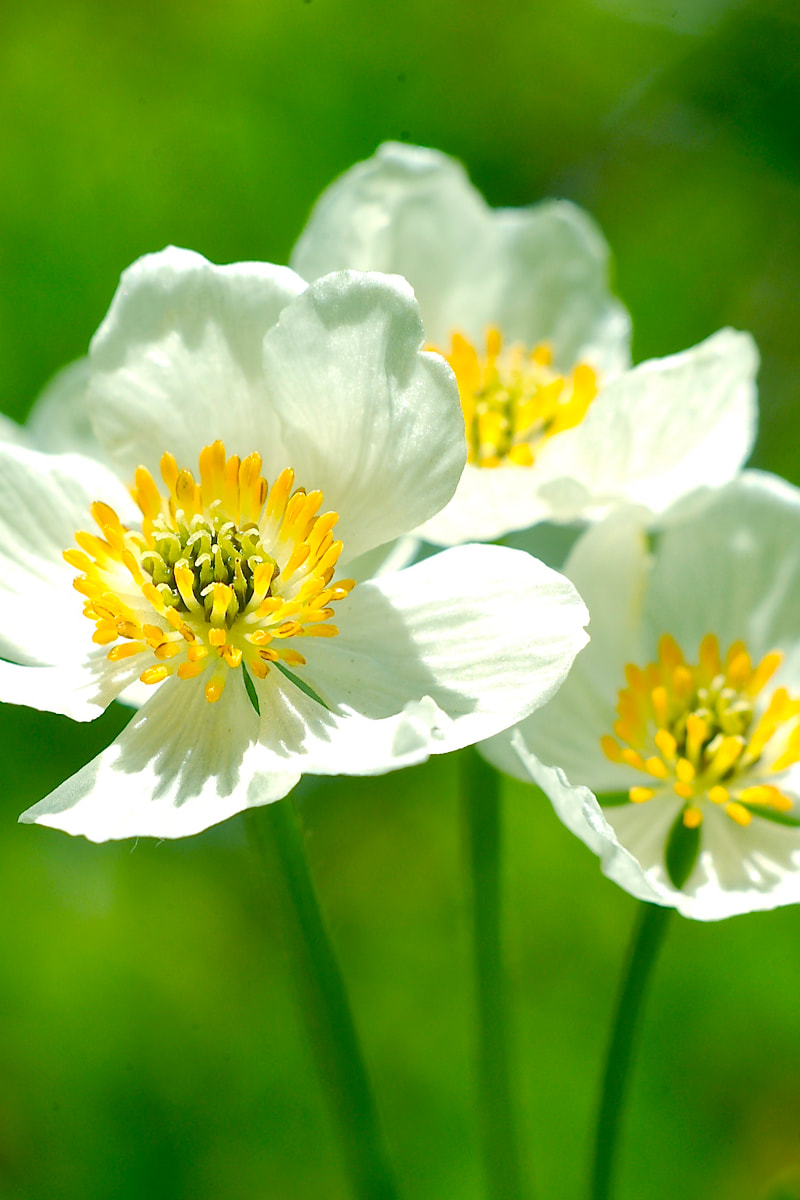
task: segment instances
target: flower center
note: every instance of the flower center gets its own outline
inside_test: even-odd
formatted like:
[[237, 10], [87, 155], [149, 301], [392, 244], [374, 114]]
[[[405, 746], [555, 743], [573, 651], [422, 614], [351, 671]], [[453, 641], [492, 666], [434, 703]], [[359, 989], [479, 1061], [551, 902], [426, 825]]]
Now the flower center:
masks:
[[450, 353], [445, 355], [456, 375], [466, 427], [469, 462], [481, 467], [496, 467], [504, 463], [530, 467], [547, 439], [580, 423], [597, 392], [596, 374], [587, 364], [578, 364], [568, 377], [559, 376], [551, 366], [552, 356], [546, 344], [529, 351], [517, 343], [503, 350], [501, 332], [491, 328], [487, 334], [486, 355], [482, 358], [474, 346], [460, 334], [453, 333]]
[[219, 440], [201, 451], [199, 462], [200, 483], [167, 452], [161, 458], [161, 472], [167, 491], [164, 497], [146, 468], [136, 470], [133, 495], [143, 515], [141, 530], [127, 529], [109, 506], [97, 501], [90, 510], [104, 537], [85, 532], [75, 533], [79, 548], [64, 551], [65, 560], [82, 572], [73, 585], [87, 598], [83, 613], [97, 625], [92, 640], [101, 645], [114, 643], [106, 656], [113, 662], [143, 653], [152, 659], [139, 676], [143, 683], [154, 685], [173, 673], [185, 681], [211, 671], [204, 690], [209, 703], [220, 699], [229, 671], [245, 665], [256, 678], [264, 679], [273, 663], [291, 668], [305, 666], [306, 660], [289, 642], [302, 637], [336, 636], [331, 605], [347, 596], [355, 581], [332, 581], [343, 543], [332, 539], [337, 513], [318, 514], [323, 493], [293, 488], [294, 471], [284, 470], [270, 489], [261, 475], [261, 455], [226, 458], [224, 445]]
[[800, 700], [791, 698], [784, 687], [775, 690], [765, 705], [761, 694], [783, 659], [780, 652], [772, 651], [754, 665], [743, 641], [733, 642], [722, 660], [716, 635], [707, 634], [700, 644], [698, 665], [688, 665], [676, 641], [667, 634], [660, 639], [658, 661], [643, 668], [630, 664], [626, 668], [627, 687], [619, 692], [615, 735], [601, 738], [602, 751], [614, 763], [624, 763], [650, 778], [629, 788], [628, 797], [632, 803], [642, 803], [667, 794], [681, 798], [683, 826], [694, 830], [703, 822], [703, 802], [722, 806], [729, 817], [742, 827], [749, 824], [754, 814], [778, 819], [793, 807], [793, 801], [774, 784], [775, 777], [800, 758]]

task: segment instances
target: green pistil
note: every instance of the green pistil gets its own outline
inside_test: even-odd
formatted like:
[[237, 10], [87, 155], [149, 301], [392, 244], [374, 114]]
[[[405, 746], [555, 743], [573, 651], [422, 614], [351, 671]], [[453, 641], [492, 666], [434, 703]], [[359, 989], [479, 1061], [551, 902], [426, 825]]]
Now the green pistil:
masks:
[[175, 530], [162, 517], [155, 521], [152, 532], [152, 547], [145, 550], [141, 557], [141, 565], [158, 589], [165, 604], [179, 611], [188, 611], [175, 581], [175, 567], [189, 567], [193, 576], [192, 592], [195, 598], [204, 608], [206, 619], [210, 618], [213, 605], [213, 584], [220, 583], [229, 586], [234, 593], [225, 616], [229, 627], [239, 614], [247, 608], [254, 592], [253, 571], [260, 563], [269, 562], [273, 567], [273, 583], [279, 572], [277, 565], [262, 543], [258, 526], [254, 524], [240, 529], [231, 521], [195, 515], [188, 524], [180, 520]]

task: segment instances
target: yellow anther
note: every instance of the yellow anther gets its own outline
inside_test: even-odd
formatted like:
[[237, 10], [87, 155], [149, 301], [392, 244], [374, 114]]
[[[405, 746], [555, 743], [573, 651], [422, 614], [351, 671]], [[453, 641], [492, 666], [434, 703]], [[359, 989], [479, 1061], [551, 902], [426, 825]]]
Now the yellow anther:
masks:
[[164, 680], [169, 675], [170, 671], [169, 667], [162, 665], [148, 667], [139, 677], [142, 683], [150, 685], [158, 683]]
[[180, 664], [177, 669], [176, 673], [179, 678], [183, 680], [194, 678], [201, 674], [206, 668], [206, 662], [202, 661], [187, 661]]
[[686, 828], [693, 829], [697, 828], [702, 824], [703, 818], [703, 811], [695, 807], [690, 806], [683, 810], [682, 819], [683, 823]]
[[161, 497], [157, 487], [149, 471], [141, 466], [136, 469], [134, 478], [135, 482], [134, 496], [143, 514], [147, 518], [153, 519], [161, 512], [162, 506]]
[[215, 583], [211, 585], [212, 591], [212, 611], [209, 619], [212, 626], [219, 627], [225, 622], [228, 608], [234, 596], [232, 589], [227, 585], [222, 583]]
[[740, 803], [732, 800], [725, 808], [726, 814], [739, 825], [743, 827], [749, 825], [752, 819], [752, 813]]
[[172, 658], [183, 652], [180, 645], [174, 642], [164, 642], [153, 651], [157, 659], [167, 659]]
[[281, 651], [280, 658], [289, 666], [305, 666], [307, 660], [300, 653], [289, 648]]
[[679, 758], [675, 767], [675, 772], [678, 778], [681, 783], [692, 783], [695, 777], [696, 773], [694, 765], [685, 758]]
[[658, 648], [659, 658], [669, 672], [673, 672], [675, 668], [684, 664], [684, 657], [682, 651], [673, 637], [669, 634], [664, 634], [659, 638]]
[[108, 660], [113, 662], [122, 660], [126, 658], [134, 656], [146, 650], [146, 646], [141, 643], [136, 643], [128, 642], [113, 647], [108, 652], [106, 656]]
[[694, 797], [695, 793], [694, 789], [691, 783], [678, 781], [673, 784], [673, 789], [674, 793], [684, 800], [688, 800]]
[[753, 673], [746, 689], [750, 696], [756, 696], [778, 669], [783, 660], [783, 654], [777, 650], [766, 654]]
[[775, 787], [770, 785], [757, 785], [743, 789], [739, 794], [738, 799], [745, 804], [761, 805], [773, 808], [777, 811], [790, 811], [794, 806], [792, 800]]
[[718, 777], [723, 776], [733, 765], [740, 756], [744, 747], [744, 740], [740, 737], [726, 737], [722, 741], [713, 756], [709, 768]]
[[708, 634], [702, 639], [699, 650], [699, 661], [705, 680], [709, 681], [720, 673], [722, 666], [717, 636], [713, 634]]
[[254, 659], [249, 661], [249, 669], [253, 675], [260, 679], [265, 679], [269, 671], [269, 667], [267, 663], [260, 659]]
[[709, 799], [714, 803], [719, 805], [728, 803], [729, 797], [729, 793], [727, 789], [720, 785], [715, 785], [710, 788], [708, 792]]
[[669, 706], [666, 688], [662, 686], [657, 686], [651, 690], [651, 701], [656, 721], [659, 725], [663, 727], [667, 725], [669, 717]]
[[225, 685], [223, 677], [216, 676], [208, 683], [207, 683], [204, 690], [206, 699], [209, 703], [215, 703], [221, 698]]
[[223, 628], [211, 628], [208, 632], [208, 640], [211, 645], [215, 647], [224, 647], [227, 641], [227, 631]]
[[652, 799], [656, 793], [653, 789], [641, 786], [634, 786], [629, 789], [629, 799], [633, 804], [643, 803]]
[[242, 650], [227, 643], [224, 648], [222, 653], [225, 661], [230, 668], [237, 668], [241, 663], [243, 655]]
[[667, 767], [663, 760], [655, 756], [651, 756], [644, 763], [644, 769], [651, 775], [662, 780], [668, 778], [669, 772]]
[[654, 743], [666, 760], [673, 761], [677, 753], [677, 743], [675, 737], [667, 730], [662, 728], [656, 731], [654, 738]]
[[623, 761], [621, 748], [616, 740], [609, 735], [604, 735], [601, 739], [601, 748], [605, 756], [611, 761], [615, 763], [619, 763]]
[[695, 762], [699, 760], [701, 751], [709, 736], [709, 728], [707, 722], [701, 717], [695, 713], [689, 713], [686, 718], [686, 753], [688, 758]]

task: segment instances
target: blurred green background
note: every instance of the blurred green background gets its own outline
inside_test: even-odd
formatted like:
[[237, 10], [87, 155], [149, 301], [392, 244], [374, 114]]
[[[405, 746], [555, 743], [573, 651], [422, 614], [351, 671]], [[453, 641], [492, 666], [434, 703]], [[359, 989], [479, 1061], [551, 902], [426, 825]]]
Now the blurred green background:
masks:
[[[119, 7], [73, 0], [11, 0], [0, 8], [0, 409], [21, 419], [51, 373], [85, 351], [124, 267], [138, 255], [174, 241], [220, 262], [256, 258], [285, 261], [315, 196], [333, 177], [389, 137], [433, 145], [459, 156], [492, 204], [523, 204], [551, 194], [572, 197], [599, 219], [615, 252], [616, 289], [634, 314], [636, 359], [681, 350], [725, 323], [752, 330], [762, 351], [761, 428], [755, 462], [800, 483], [796, 410], [800, 371], [796, 308], [800, 258], [800, 7], [766, 0], [506, 0], [494, 9], [476, 0], [379, 5], [369, 0], [238, 0], [225, 4], [147, 0]], [[0, 858], [0, 1198], [38, 1200], [162, 1197], [207, 1200], [346, 1198], [336, 1141], [294, 1008], [271, 888], [261, 886], [238, 819], [184, 843], [93, 846], [48, 830], [16, 825], [16, 815], [109, 742], [126, 718], [114, 710], [90, 727], [8, 706], [0, 710], [4, 779]], [[477, 1200], [482, 1191], [472, 1093], [470, 961], [456, 763], [443, 760], [380, 780], [330, 781], [304, 800], [311, 864], [350, 986], [394, 1159], [408, 1200]], [[654, 983], [625, 1132], [619, 1200], [787, 1200], [800, 1194], [800, 913], [790, 908], [705, 926], [675, 919]], [[562, 828], [538, 794], [511, 782], [505, 787], [507, 943], [518, 1045], [522, 1132], [542, 1200], [569, 1200], [582, 1194], [590, 1121], [611, 1005], [636, 904], [600, 876], [595, 859]]]

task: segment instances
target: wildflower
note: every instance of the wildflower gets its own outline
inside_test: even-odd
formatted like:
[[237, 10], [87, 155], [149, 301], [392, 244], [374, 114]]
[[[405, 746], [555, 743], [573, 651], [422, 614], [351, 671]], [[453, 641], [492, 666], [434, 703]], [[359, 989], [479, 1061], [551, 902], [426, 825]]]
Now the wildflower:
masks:
[[353, 167], [322, 195], [293, 253], [292, 266], [308, 280], [341, 267], [398, 272], [416, 289], [429, 341], [447, 357], [457, 376], [467, 436], [468, 462], [453, 501], [420, 531], [432, 543], [448, 545], [475, 538], [487, 541], [543, 521], [564, 522], [595, 520], [620, 503], [638, 502], [657, 515], [699, 484], [720, 485], [732, 477], [747, 457], [754, 437], [756, 351], [750, 336], [724, 329], [691, 350], [629, 369], [629, 316], [608, 290], [608, 250], [591, 219], [568, 201], [549, 201], [523, 209], [491, 210], [469, 182], [461, 165], [438, 151], [387, 143], [369, 160]]
[[750, 472], [710, 496], [694, 515], [670, 524], [650, 550], [641, 512], [617, 514], [583, 534], [564, 570], [583, 593], [590, 611], [592, 640], [552, 705], [528, 719], [511, 736], [494, 739], [486, 749], [491, 760], [520, 777], [535, 780], [549, 796], [560, 819], [601, 857], [604, 873], [639, 898], [678, 908], [686, 916], [709, 920], [800, 900], [800, 617], [797, 606], [800, 566], [800, 492], [778, 479]]
[[425, 350], [417, 306], [405, 281], [352, 273], [333, 275], [308, 287], [290, 270], [256, 263], [217, 267], [191, 252], [171, 249], [138, 261], [127, 272], [91, 347], [86, 368], [86, 400], [99, 446], [118, 471], [80, 454], [50, 455], [12, 444], [0, 445], [0, 652], [0, 697], [88, 720], [133, 686], [149, 696], [115, 743], [21, 818], [99, 840], [140, 835], [180, 837], [289, 792], [302, 773], [376, 774], [475, 741], [513, 723], [554, 692], [584, 640], [585, 610], [572, 585], [523, 553], [472, 545], [356, 585], [345, 564], [404, 534], [447, 502], [462, 470], [465, 452], [456, 390], [448, 366]]

